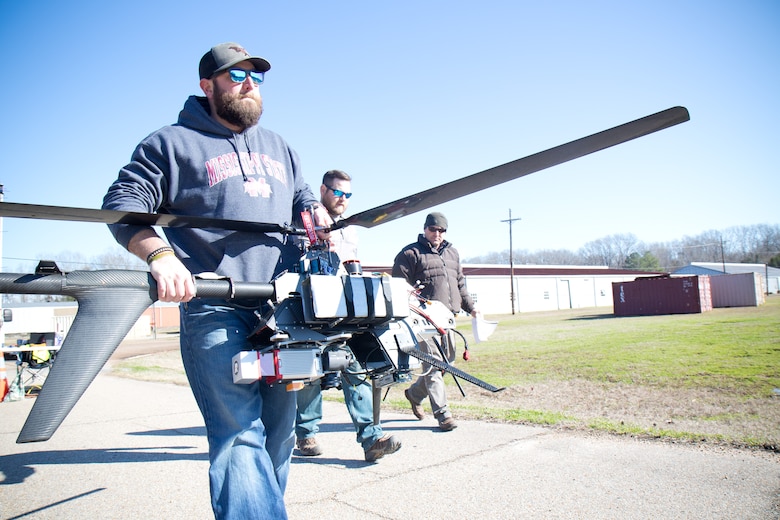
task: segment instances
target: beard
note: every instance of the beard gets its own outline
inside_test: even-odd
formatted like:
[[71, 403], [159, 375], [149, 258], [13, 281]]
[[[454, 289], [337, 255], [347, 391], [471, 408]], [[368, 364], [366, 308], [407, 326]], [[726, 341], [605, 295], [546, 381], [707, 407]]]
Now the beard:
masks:
[[[254, 91], [247, 94], [237, 94], [221, 90], [215, 81], [214, 90], [214, 102], [217, 115], [229, 123], [243, 128], [247, 128], [256, 125], [258, 122], [263, 110], [262, 103], [262, 99], [258, 93]], [[244, 101], [248, 98], [254, 101], [254, 103], [248, 103]]]
[[328, 211], [331, 216], [340, 216], [345, 212], [347, 208], [343, 205], [339, 204], [338, 201], [332, 202], [329, 203], [325, 201], [321, 201], [322, 203]]

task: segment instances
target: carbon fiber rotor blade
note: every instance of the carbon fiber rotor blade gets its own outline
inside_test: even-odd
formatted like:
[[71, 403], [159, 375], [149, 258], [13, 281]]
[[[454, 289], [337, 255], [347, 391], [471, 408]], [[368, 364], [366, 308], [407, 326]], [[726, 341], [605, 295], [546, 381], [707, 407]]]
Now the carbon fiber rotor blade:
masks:
[[51, 220], [113, 224], [117, 223], [148, 226], [201, 228], [264, 233], [302, 234], [305, 232], [292, 227], [276, 224], [192, 216], [135, 212], [29, 204], [2, 202], [0, 206], [0, 217], [8, 217], [47, 220]]
[[[631, 122], [483, 171], [351, 216], [336, 223], [332, 229], [353, 225], [369, 228], [509, 181], [684, 122], [690, 119], [687, 109], [683, 107], [674, 107]], [[113, 224], [118, 223], [167, 227], [187, 227], [209, 229], [220, 229], [264, 233], [275, 232], [287, 234], [303, 235], [305, 231], [293, 227], [275, 224], [203, 217], [108, 210], [0, 202], [0, 217], [6, 217]]]
[[339, 228], [352, 225], [368, 228], [415, 213], [538, 171], [659, 131], [689, 120], [689, 113], [685, 107], [674, 107], [604, 131], [471, 175], [351, 216], [338, 222], [333, 228]]

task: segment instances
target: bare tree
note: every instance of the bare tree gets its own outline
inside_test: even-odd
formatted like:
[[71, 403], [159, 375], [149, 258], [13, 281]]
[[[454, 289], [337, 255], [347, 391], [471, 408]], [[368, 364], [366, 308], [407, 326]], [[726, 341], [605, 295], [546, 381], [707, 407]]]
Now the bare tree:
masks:
[[[622, 266], [631, 255], [636, 253], [641, 255], [645, 252], [639, 250], [642, 249], [642, 245], [638, 238], [633, 234], [629, 233], [627, 234], [618, 234], [611, 237], [614, 243], [617, 256], [617, 262], [616, 266]], [[611, 266], [614, 264], [608, 264]]]
[[661, 271], [672, 271], [682, 266], [681, 264], [677, 264], [677, 255], [676, 251], [671, 243], [661, 242], [643, 245], [643, 249], [651, 254], [658, 259], [658, 263]]
[[741, 226], [729, 228], [723, 232], [724, 239], [727, 244], [730, 261], [753, 263], [767, 263], [769, 259], [780, 251], [780, 226], [763, 225]]
[[589, 265], [610, 265], [610, 262], [614, 261], [616, 255], [612, 243], [606, 238], [601, 238], [587, 243], [579, 250], [579, 254], [582, 259], [584, 264]]
[[685, 236], [680, 240], [674, 243], [674, 248], [677, 252], [676, 259], [678, 265], [686, 265], [694, 261], [707, 262], [718, 262], [722, 261], [724, 252], [721, 247], [722, 234], [718, 231], [710, 230], [694, 237]]
[[587, 265], [605, 265], [611, 267], [620, 267], [631, 254], [636, 252], [641, 244], [635, 235], [631, 234], [616, 234], [587, 243], [580, 249], [579, 253]]
[[542, 250], [532, 253], [527, 254], [527, 263], [537, 265], [576, 265], [582, 262], [581, 261], [580, 256], [576, 253], [569, 250], [561, 249], [556, 250]]
[[[576, 252], [566, 250], [514, 251], [513, 258], [519, 264], [554, 265], [604, 265], [612, 267], [620, 267], [633, 255], [633, 261], [648, 254], [657, 259], [660, 267], [665, 271], [673, 271], [692, 262], [734, 262], [767, 263], [780, 255], [780, 226], [776, 225], [761, 224], [750, 226], [736, 226], [723, 231], [709, 230], [695, 236], [685, 236], [678, 240], [662, 243], [644, 244], [632, 234], [621, 234], [608, 236], [589, 242]], [[499, 253], [491, 252], [481, 256], [465, 260], [469, 263], [509, 263], [509, 254], [506, 250]]]
[[100, 269], [117, 269], [140, 270], [146, 270], [147, 266], [142, 260], [122, 248], [117, 246], [112, 250], [107, 251], [93, 260], [93, 264]]

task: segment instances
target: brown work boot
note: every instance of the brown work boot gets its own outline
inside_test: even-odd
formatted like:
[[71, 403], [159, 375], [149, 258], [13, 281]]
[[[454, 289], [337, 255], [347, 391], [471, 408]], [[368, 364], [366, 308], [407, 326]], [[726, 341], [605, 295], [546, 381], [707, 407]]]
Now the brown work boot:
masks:
[[308, 438], [298, 439], [296, 444], [300, 455], [309, 457], [321, 455], [323, 451], [321, 447], [318, 443], [315, 437]]
[[409, 394], [408, 389], [404, 391], [405, 398], [410, 402], [413, 413], [418, 420], [424, 419], [425, 415], [424, 410], [422, 404], [417, 403], [417, 404], [413, 401]]
[[365, 450], [365, 460], [368, 462], [374, 462], [386, 455], [394, 453], [401, 448], [401, 442], [393, 436], [389, 435], [386, 435], [378, 440], [367, 450]]
[[453, 430], [457, 427], [457, 423], [452, 417], [448, 417], [439, 421], [439, 428], [445, 432]]

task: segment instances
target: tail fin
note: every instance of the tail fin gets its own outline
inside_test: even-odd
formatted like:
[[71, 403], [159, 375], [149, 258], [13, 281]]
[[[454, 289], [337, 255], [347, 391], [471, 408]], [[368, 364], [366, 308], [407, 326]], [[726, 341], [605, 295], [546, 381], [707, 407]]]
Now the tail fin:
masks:
[[106, 271], [77, 271], [66, 274], [36, 275], [0, 275], [0, 292], [67, 295], [77, 299], [79, 307], [73, 323], [18, 438], [17, 443], [35, 442], [48, 440], [56, 430], [83, 394], [140, 316], [155, 300], [156, 287], [148, 272], [110, 270]]
[[[97, 375], [145, 309], [157, 300], [157, 285], [150, 273], [143, 271], [112, 270], [60, 272], [52, 262], [48, 262], [45, 269], [39, 269], [36, 274], [0, 273], [0, 293], [21, 294], [65, 295], [75, 298], [79, 305], [74, 321], [18, 438], [17, 443], [46, 441], [50, 438]], [[264, 300], [274, 296], [274, 285], [269, 283], [237, 282], [226, 278], [216, 279], [199, 279], [195, 281], [198, 296], [228, 299], [243, 299], [250, 298]]]

